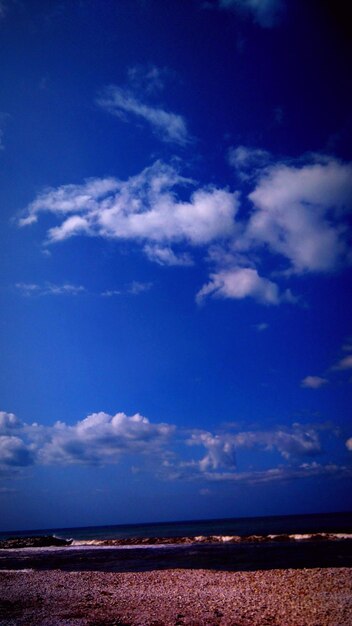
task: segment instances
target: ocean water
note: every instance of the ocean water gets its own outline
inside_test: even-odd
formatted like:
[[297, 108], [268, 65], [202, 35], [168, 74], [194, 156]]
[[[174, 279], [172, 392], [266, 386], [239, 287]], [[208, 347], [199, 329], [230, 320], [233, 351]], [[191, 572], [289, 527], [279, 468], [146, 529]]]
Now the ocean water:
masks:
[[144, 538], [209, 536], [213, 535], [236, 536], [282, 534], [329, 533], [352, 533], [352, 512], [340, 512], [338, 513], [308, 514], [302, 515], [259, 517], [183, 521], [154, 523], [81, 527], [40, 529], [0, 533], [0, 540], [10, 537], [17, 537], [47, 535], [54, 535], [65, 539], [84, 540], [103, 540], [124, 539], [137, 537]]
[[[327, 567], [352, 567], [352, 513], [329, 514], [188, 521], [167, 523], [48, 529], [1, 533], [0, 538], [53, 535], [74, 541], [68, 546], [16, 547], [12, 549], [0, 549], [0, 569], [30, 569], [47, 570], [124, 572], [169, 569], [207, 569], [233, 571], [243, 571], [273, 569]], [[143, 538], [199, 537], [224, 536], [226, 541], [181, 542], [143, 544]], [[117, 541], [138, 538], [133, 545], [119, 545]], [[267, 535], [279, 535], [279, 539], [268, 538]], [[300, 535], [308, 535], [309, 539], [296, 538]], [[321, 533], [330, 533], [322, 540]], [[228, 539], [232, 536], [237, 538], [235, 542]]]

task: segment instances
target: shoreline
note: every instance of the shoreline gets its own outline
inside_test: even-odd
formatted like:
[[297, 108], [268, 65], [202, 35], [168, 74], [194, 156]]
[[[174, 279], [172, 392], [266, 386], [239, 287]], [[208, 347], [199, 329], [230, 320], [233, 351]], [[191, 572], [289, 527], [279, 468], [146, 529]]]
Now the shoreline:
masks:
[[174, 569], [159, 571], [116, 573], [91, 572], [39, 571], [32, 570], [0, 572], [0, 621], [3, 626], [103, 626], [187, 626], [284, 626], [345, 626], [352, 621], [352, 585], [351, 570], [347, 568], [318, 568], [314, 569], [289, 569], [243, 572], [212, 571], [207, 569], [191, 570]]

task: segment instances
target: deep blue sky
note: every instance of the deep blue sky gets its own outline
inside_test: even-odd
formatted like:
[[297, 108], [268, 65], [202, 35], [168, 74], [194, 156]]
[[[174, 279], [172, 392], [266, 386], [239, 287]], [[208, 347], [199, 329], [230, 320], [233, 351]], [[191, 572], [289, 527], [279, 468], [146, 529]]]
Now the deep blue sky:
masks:
[[0, 1], [1, 68], [0, 115], [1, 302], [0, 453], [1, 529], [12, 529], [344, 510], [351, 508], [351, 427], [352, 337], [351, 314], [352, 111], [351, 48], [344, 2], [275, 0], [188, 0], [104, 0], [29, 0], [25, 3]]

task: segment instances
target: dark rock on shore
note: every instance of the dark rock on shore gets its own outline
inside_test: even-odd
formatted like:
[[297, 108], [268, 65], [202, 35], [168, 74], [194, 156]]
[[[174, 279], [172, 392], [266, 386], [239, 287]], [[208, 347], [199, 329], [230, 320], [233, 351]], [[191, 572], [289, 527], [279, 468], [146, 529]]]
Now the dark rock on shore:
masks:
[[8, 539], [0, 541], [0, 549], [16, 549], [21, 548], [32, 547], [36, 548], [38, 547], [61, 546], [66, 546], [71, 545], [72, 541], [73, 540], [69, 539], [68, 540], [49, 535], [49, 536], [18, 537], [11, 537]]

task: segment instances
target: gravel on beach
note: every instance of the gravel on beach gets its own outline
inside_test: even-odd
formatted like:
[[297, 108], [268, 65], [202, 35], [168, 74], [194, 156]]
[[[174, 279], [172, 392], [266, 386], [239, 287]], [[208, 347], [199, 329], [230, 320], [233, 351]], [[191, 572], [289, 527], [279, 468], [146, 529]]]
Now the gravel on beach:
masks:
[[352, 623], [352, 581], [351, 570], [347, 568], [296, 569], [243, 572], [228, 572], [205, 570], [171, 570], [129, 573], [78, 572], [19, 570], [0, 571], [0, 626], [183, 626], [346, 626]]

